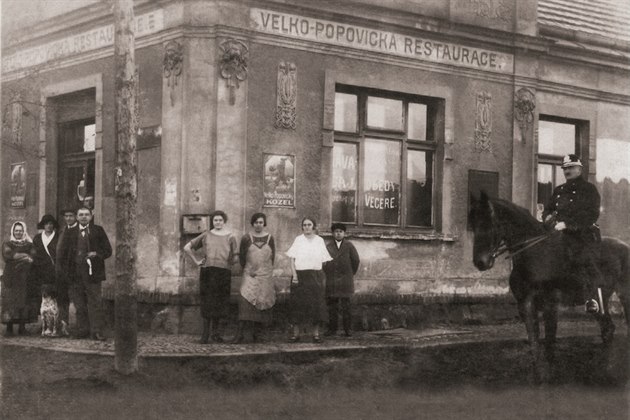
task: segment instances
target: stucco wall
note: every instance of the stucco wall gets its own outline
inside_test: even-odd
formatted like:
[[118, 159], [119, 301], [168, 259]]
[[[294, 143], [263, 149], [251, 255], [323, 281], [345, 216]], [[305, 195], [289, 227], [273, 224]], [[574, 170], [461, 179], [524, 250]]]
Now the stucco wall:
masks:
[[[268, 208], [263, 209], [269, 219], [269, 230], [276, 236], [279, 253], [276, 265], [276, 275], [288, 277], [288, 259], [283, 255], [300, 231], [300, 220], [307, 215], [326, 221], [330, 220], [330, 204], [321, 203], [320, 193], [330, 186], [330, 178], [321, 167], [329, 167], [330, 148], [322, 146], [322, 124], [326, 70], [364, 80], [363, 86], [382, 86], [394, 91], [417, 93], [425, 85], [440, 97], [448, 97], [445, 114], [453, 116], [452, 139], [452, 161], [435, 162], [448, 168], [450, 175], [436, 182], [435, 187], [445, 192], [442, 196], [443, 218], [448, 220], [448, 229], [455, 241], [404, 239], [353, 239], [362, 257], [362, 262], [356, 283], [358, 292], [379, 295], [414, 294], [433, 295], [503, 294], [507, 290], [505, 265], [482, 275], [472, 265], [471, 239], [466, 229], [468, 194], [468, 169], [496, 171], [500, 174], [499, 190], [501, 197], [509, 199], [511, 192], [511, 163], [512, 113], [504, 111], [512, 108], [512, 85], [493, 82], [382, 64], [257, 44], [252, 43], [248, 91], [247, 216], [262, 209], [262, 153], [296, 154], [296, 210]], [[297, 67], [297, 130], [274, 128], [275, 115], [277, 66], [280, 61], [294, 62]], [[493, 152], [476, 152], [473, 143], [476, 96], [482, 90], [492, 95]], [[322, 232], [329, 231], [329, 226], [319, 226]]]

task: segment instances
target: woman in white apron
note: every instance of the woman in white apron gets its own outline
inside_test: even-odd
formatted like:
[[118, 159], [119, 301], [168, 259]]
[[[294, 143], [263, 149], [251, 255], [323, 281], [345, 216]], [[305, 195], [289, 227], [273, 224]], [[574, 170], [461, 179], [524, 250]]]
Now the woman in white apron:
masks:
[[239, 325], [234, 341], [238, 343], [243, 342], [247, 331], [251, 331], [252, 341], [256, 341], [262, 325], [268, 324], [271, 319], [271, 311], [276, 299], [274, 283], [272, 276], [275, 257], [275, 242], [271, 234], [265, 231], [266, 223], [266, 216], [262, 213], [256, 213], [250, 218], [253, 231], [244, 235], [241, 240], [239, 257], [240, 263], [243, 268], [243, 273], [239, 299]]

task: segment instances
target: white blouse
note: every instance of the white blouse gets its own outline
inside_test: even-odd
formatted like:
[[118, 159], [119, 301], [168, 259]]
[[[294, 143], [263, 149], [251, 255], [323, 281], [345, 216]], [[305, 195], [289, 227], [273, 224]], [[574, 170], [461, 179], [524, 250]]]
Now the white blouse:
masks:
[[324, 262], [331, 261], [332, 259], [325, 245], [324, 239], [317, 235], [313, 235], [309, 238], [302, 234], [301, 233], [294, 241], [292, 245], [286, 253], [287, 256], [295, 259], [295, 270], [321, 270]]

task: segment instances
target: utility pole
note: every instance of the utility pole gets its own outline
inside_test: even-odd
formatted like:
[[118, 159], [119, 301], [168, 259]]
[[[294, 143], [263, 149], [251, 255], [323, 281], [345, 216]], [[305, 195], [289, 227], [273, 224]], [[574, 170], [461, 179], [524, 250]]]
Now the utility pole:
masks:
[[136, 148], [137, 118], [134, 22], [133, 0], [114, 0], [114, 14], [115, 108], [116, 156], [115, 192], [117, 217], [116, 228], [116, 270], [115, 293], [115, 370], [123, 374], [132, 374], [138, 370], [137, 346], [137, 317], [136, 284], [137, 270], [136, 266], [137, 256], [136, 214], [137, 194], [137, 155]]

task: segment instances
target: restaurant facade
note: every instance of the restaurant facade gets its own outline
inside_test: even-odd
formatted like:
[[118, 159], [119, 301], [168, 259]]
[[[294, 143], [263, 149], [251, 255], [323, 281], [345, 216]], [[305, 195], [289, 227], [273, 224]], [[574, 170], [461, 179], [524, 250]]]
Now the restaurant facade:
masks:
[[[402, 323], [434, 316], [435, 309], [450, 320], [513, 316], [507, 281], [510, 261], [501, 261], [493, 270], [481, 273], [472, 265], [472, 238], [466, 227], [469, 197], [483, 189], [490, 195], [513, 201], [539, 217], [555, 186], [564, 182], [560, 165], [563, 154], [580, 154], [587, 175], [602, 194], [601, 232], [630, 242], [630, 108], [628, 7], [615, 2], [483, 0], [378, 1], [362, 0], [342, 2], [270, 1], [137, 0], [135, 12], [136, 58], [139, 112], [138, 151], [138, 298], [148, 319], [158, 310], [168, 306], [172, 331], [192, 330], [199, 320], [197, 267], [181, 252], [184, 244], [209, 226], [208, 215], [217, 208], [228, 213], [228, 226], [239, 236], [247, 231], [251, 214], [264, 211], [278, 248], [274, 274], [278, 292], [288, 290], [290, 271], [286, 250], [299, 233], [302, 217], [316, 218], [320, 235], [330, 238], [330, 222], [344, 222], [362, 260], [356, 279], [357, 320], [370, 329], [385, 316]], [[32, 3], [2, 2], [2, 134], [0, 170], [4, 181], [0, 187], [0, 235], [7, 239], [12, 222], [24, 219], [32, 235], [42, 215], [85, 204], [93, 208], [96, 222], [104, 227], [114, 247], [116, 241], [113, 25], [111, 8], [98, 0], [32, 8]], [[104, 296], [113, 300], [115, 258], [107, 260], [108, 279], [103, 285]], [[237, 294], [241, 271], [234, 266], [232, 289]]]

